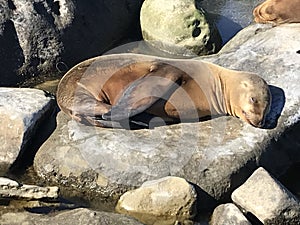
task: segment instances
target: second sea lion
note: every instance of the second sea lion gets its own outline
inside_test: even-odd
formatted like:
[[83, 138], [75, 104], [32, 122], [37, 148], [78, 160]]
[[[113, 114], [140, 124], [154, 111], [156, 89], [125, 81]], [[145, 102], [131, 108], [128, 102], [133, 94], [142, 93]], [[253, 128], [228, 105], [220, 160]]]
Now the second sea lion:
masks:
[[254, 19], [257, 23], [271, 23], [277, 25], [285, 23], [293, 23], [300, 22], [300, 0], [266, 0], [266, 1], [257, 6], [253, 11]]

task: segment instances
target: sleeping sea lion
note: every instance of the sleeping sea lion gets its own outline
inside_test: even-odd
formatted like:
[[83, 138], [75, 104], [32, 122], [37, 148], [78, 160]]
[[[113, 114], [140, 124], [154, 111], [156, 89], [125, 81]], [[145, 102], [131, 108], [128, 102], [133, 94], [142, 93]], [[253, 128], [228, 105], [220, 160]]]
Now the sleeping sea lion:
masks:
[[300, 0], [266, 0], [266, 1], [257, 6], [253, 11], [254, 19], [257, 23], [271, 23], [277, 25], [285, 23], [293, 23], [300, 22]]
[[76, 120], [92, 125], [103, 127], [114, 127], [113, 122], [125, 120], [144, 113], [160, 117], [171, 123], [184, 119], [195, 119], [215, 115], [231, 115], [239, 118], [256, 127], [264, 126], [265, 117], [270, 107], [271, 97], [270, 91], [266, 82], [256, 74], [247, 72], [230, 70], [205, 61], [189, 59], [171, 59], [135, 54], [116, 54], [96, 57], [79, 63], [64, 75], [58, 86], [57, 101], [61, 110]]

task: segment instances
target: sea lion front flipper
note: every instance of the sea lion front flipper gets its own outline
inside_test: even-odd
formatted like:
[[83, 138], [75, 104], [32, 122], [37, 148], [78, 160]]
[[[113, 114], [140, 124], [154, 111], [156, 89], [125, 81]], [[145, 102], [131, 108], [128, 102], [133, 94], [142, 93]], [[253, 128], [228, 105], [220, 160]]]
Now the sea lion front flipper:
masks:
[[107, 112], [111, 109], [111, 105], [108, 104], [103, 101], [105, 100], [100, 99], [96, 99], [87, 89], [82, 87], [82, 85], [79, 85], [76, 91], [69, 104], [65, 107], [61, 105], [60, 107], [75, 120], [88, 125], [103, 127], [112, 127], [108, 124], [112, 124], [110, 123], [103, 123], [95, 118]]
[[151, 67], [149, 73], [131, 83], [123, 93], [123, 94], [117, 102], [116, 105], [112, 106], [110, 111], [102, 115], [102, 118], [106, 120], [111, 120], [118, 121], [122, 120], [127, 119], [144, 111], [157, 101], [159, 99], [166, 97], [172, 93], [178, 86], [177, 82], [180, 81], [184, 72], [177, 68], [168, 64], [164, 63], [154, 63]]

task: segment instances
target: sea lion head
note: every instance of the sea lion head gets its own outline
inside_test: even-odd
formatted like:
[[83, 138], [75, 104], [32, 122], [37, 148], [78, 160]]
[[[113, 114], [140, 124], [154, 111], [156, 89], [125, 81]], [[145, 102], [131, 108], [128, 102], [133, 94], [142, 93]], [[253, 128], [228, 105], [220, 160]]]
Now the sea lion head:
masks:
[[263, 127], [265, 122], [265, 118], [270, 109], [271, 101], [271, 94], [268, 85], [262, 78], [255, 74], [249, 74], [245, 73], [247, 74], [242, 74], [238, 89], [236, 93], [237, 95], [237, 104], [234, 109], [234, 114], [238, 117], [250, 124], [256, 127]]
[[276, 8], [274, 6], [274, 1], [270, 1], [268, 0], [258, 5], [253, 11], [254, 21], [257, 23], [273, 23], [275, 24], [279, 18], [277, 14], [279, 13], [277, 11], [276, 13]]

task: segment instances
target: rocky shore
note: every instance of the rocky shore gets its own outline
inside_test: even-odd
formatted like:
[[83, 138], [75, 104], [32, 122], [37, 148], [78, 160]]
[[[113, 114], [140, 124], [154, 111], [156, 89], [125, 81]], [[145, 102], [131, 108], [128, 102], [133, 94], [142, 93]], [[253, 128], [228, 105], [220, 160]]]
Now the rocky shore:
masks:
[[[141, 11], [147, 23], [141, 23], [141, 31], [139, 27], [139, 16], [143, 1], [105, 1], [88, 4], [71, 1], [10, 1], [0, 4], [4, 16], [0, 17], [1, 29], [0, 36], [1, 54], [8, 54], [0, 63], [0, 119], [1, 123], [0, 132], [0, 224], [145, 224], [149, 225], [196, 224], [222, 225], [227, 224], [300, 224], [300, 210], [299, 193], [288, 189], [280, 179], [290, 168], [296, 168], [300, 161], [299, 121], [300, 117], [300, 56], [299, 23], [276, 26], [252, 23], [252, 10], [259, 1], [231, 1], [225, 1], [222, 6], [216, 4], [215, 12], [205, 0], [190, 8], [180, 6], [193, 4], [187, 0], [175, 0], [172, 4], [177, 5], [175, 14], [186, 19], [188, 29], [180, 31], [182, 39], [166, 39], [179, 33], [156, 32], [157, 26], [150, 21], [148, 12]], [[144, 38], [150, 45], [123, 46], [129, 52], [151, 54], [160, 51], [170, 55], [187, 57], [188, 53], [198, 60], [204, 60], [232, 69], [255, 72], [265, 79], [270, 86], [272, 97], [271, 111], [267, 116], [265, 129], [254, 128], [235, 117], [223, 116], [196, 123], [183, 123], [139, 130], [107, 129], [80, 124], [58, 110], [54, 94], [35, 88], [19, 88], [17, 83], [52, 73], [54, 80], [66, 70], [63, 66], [71, 67], [81, 60], [103, 54], [107, 50], [132, 38], [127, 28], [135, 23], [135, 39]], [[28, 181], [18, 181], [18, 173], [26, 172], [30, 167], [37, 174]], [[224, 7], [242, 7], [232, 17]], [[193, 44], [185, 33], [201, 37]], [[161, 8], [161, 14], [171, 11], [170, 3]], [[225, 34], [221, 24], [225, 24], [232, 30]], [[208, 37], [213, 37], [209, 42], [214, 43], [214, 48], [208, 48]], [[199, 30], [206, 32], [206, 36], [196, 35]], [[147, 4], [153, 3], [156, 7], [156, 1], [146, 0]], [[169, 31], [174, 25], [170, 24], [165, 26]], [[149, 5], [142, 10], [152, 10]], [[196, 17], [184, 17], [185, 13]], [[225, 44], [217, 54], [221, 43]], [[53, 80], [54, 88], [58, 83]], [[155, 51], [146, 51], [158, 47]], [[21, 31], [23, 24], [26, 29]]]

